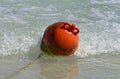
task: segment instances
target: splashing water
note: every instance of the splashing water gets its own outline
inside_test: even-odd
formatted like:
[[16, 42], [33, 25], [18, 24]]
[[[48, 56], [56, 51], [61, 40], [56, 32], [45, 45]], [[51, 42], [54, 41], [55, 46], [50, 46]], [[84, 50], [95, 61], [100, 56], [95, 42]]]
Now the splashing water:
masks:
[[120, 2], [119, 0], [88, 0], [79, 2], [79, 0], [76, 0], [73, 2], [65, 0], [65, 2], [60, 2], [56, 0], [50, 2], [53, 4], [49, 4], [49, 2], [45, 2], [44, 0], [38, 1], [39, 0], [31, 1], [23, 1], [25, 0], [17, 1], [11, 0], [7, 1], [3, 0], [0, 0], [0, 56], [2, 56], [16, 54], [29, 52], [30, 48], [35, 45], [36, 47], [42, 36], [44, 31], [48, 25], [57, 21], [68, 21], [72, 23], [76, 23], [77, 26], [81, 29], [79, 46], [77, 52], [76, 50], [76, 55], [82, 57], [104, 53], [119, 53], [120, 51], [120, 9], [119, 11], [120, 4], [119, 6]]

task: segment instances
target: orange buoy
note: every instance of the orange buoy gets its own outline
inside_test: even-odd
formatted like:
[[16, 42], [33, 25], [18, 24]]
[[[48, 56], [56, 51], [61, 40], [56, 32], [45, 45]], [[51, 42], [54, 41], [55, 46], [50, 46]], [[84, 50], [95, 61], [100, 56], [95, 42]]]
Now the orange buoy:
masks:
[[53, 24], [49, 26], [48, 26], [44, 33], [43, 38], [41, 44], [41, 48], [44, 52], [45, 50], [47, 54], [58, 55], [64, 56], [68, 56], [74, 53], [78, 46], [79, 38], [79, 34], [78, 36], [79, 30], [76, 26], [75, 24], [71, 24], [67, 22], [57, 22]]

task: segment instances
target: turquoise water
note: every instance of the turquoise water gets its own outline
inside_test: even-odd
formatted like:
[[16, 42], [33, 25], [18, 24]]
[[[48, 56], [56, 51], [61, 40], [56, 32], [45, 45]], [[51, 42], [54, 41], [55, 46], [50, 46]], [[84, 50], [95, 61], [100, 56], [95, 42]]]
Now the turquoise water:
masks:
[[[66, 21], [72, 23], [76, 23], [76, 24], [80, 29], [80, 41], [79, 46], [75, 54], [75, 56], [66, 58], [62, 57], [58, 59], [54, 58], [45, 57], [43, 57], [43, 63], [41, 59], [36, 61], [31, 67], [26, 69], [26, 71], [23, 71], [17, 74], [13, 79], [18, 79], [22, 78], [31, 79], [35, 78], [36, 79], [76, 79], [90, 79], [88, 78], [95, 79], [119, 79], [120, 75], [119, 76], [120, 70], [120, 62], [119, 64], [120, 56], [120, 1], [118, 0], [61, 0], [63, 1], [57, 0], [48, 0], [50, 1], [44, 0], [0, 0], [0, 64], [1, 62], [0, 71], [0, 79], [5, 79], [10, 75], [15, 72], [28, 63], [36, 58], [42, 52], [39, 48], [39, 45], [41, 41], [43, 33], [47, 26], [55, 22], [60, 21]], [[75, 65], [71, 65], [73, 64], [69, 61], [73, 61]], [[57, 71], [60, 67], [61, 71]], [[67, 67], [61, 67], [65, 65]], [[70, 68], [68, 66], [71, 64]], [[51, 73], [52, 77], [49, 75]], [[54, 64], [58, 64], [59, 65], [54, 65]], [[53, 71], [54, 72], [49, 72], [49, 71]], [[55, 74], [57, 75], [53, 74], [52, 73], [57, 73]], [[69, 73], [67, 72], [72, 71]], [[55, 72], [54, 70], [55, 67]], [[59, 72], [64, 72], [62, 73]]]

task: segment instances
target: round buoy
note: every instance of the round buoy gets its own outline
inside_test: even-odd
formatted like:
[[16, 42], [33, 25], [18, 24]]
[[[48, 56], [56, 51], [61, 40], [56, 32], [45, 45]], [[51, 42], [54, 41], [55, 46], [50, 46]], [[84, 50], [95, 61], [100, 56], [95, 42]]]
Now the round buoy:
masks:
[[68, 56], [74, 53], [78, 46], [79, 38], [79, 34], [78, 36], [79, 30], [76, 26], [75, 24], [71, 24], [67, 22], [57, 22], [53, 24], [49, 26], [48, 26], [44, 33], [41, 44], [41, 48], [44, 52], [45, 50], [47, 54], [54, 55]]

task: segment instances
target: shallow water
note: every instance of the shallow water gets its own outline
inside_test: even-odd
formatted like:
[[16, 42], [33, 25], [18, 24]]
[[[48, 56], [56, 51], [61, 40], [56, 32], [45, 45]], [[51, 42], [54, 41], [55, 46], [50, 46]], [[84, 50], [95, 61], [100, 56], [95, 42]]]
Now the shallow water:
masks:
[[[9, 78], [14, 79], [22, 79], [20, 78], [29, 79], [84, 79], [119, 79], [120, 75], [119, 76], [120, 70], [120, 62], [119, 64], [120, 58], [120, 1], [118, 0], [64, 0], [60, 1], [56, 0], [48, 0], [50, 1], [42, 0], [6, 0], [0, 0], [0, 79], [5, 79]], [[38, 59], [31, 64], [29, 63], [32, 61], [36, 58], [42, 52], [39, 47], [42, 37], [43, 33], [47, 26], [58, 21], [67, 21], [71, 23], [76, 23], [76, 24], [80, 29], [80, 41], [79, 46], [74, 56], [68, 57], [54, 57], [44, 56]]]
[[29, 0], [23, 0], [19, 1], [15, 0], [10, 0], [4, 1], [6, 0], [0, 0], [0, 56], [9, 55], [19, 53], [24, 53], [30, 50], [31, 47], [38, 44], [38, 43], [41, 39], [45, 29], [49, 25], [55, 22], [60, 21], [67, 21], [72, 23], [76, 23], [76, 24], [80, 29], [81, 30], [80, 37], [80, 42], [77, 54], [78, 55], [82, 57], [91, 55], [95, 54], [104, 53], [116, 52], [120, 52], [120, 8], [120, 1], [118, 0], [73, 0], [75, 1], [65, 0], [61, 1], [55, 0], [50, 0], [50, 2], [48, 2], [44, 0], [33, 0], [35, 1]]
[[[106, 54], [94, 56], [83, 58], [78, 58], [74, 56], [66, 57], [55, 57], [43, 56], [35, 61], [31, 64], [29, 64], [31, 61], [35, 59], [37, 54], [36, 55], [32, 54], [30, 56], [27, 54], [25, 55], [18, 55], [8, 56], [1, 58], [0, 59], [1, 66], [0, 67], [1, 72], [0, 75], [0, 79], [35, 79], [97, 79], [119, 79], [120, 77], [120, 64], [119, 59], [120, 61], [120, 55]], [[31, 56], [33, 57], [30, 57]]]

